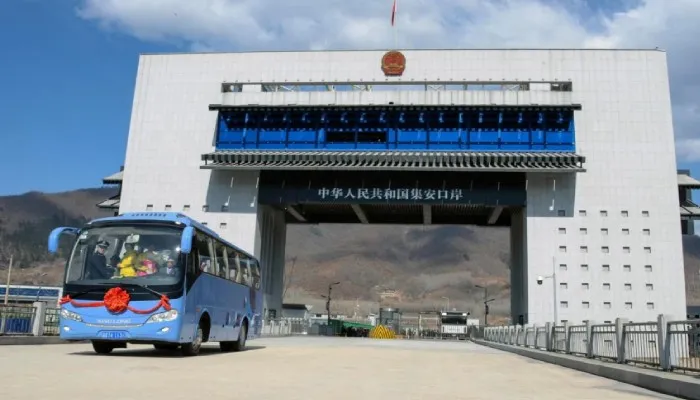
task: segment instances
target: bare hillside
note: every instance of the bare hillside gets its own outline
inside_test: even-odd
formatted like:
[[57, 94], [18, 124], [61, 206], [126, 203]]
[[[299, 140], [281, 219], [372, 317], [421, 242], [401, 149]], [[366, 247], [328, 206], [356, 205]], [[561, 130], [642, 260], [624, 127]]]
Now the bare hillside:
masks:
[[[352, 312], [358, 304], [362, 313], [381, 305], [399, 305], [404, 308], [443, 308], [449, 298], [450, 306], [480, 313], [482, 291], [474, 285], [489, 285], [491, 296], [498, 299], [492, 306], [493, 313], [506, 314], [509, 308], [509, 246], [507, 229], [460, 226], [436, 226], [290, 225], [288, 229], [286, 301], [312, 303], [317, 310], [324, 308], [320, 295], [325, 293], [330, 282], [342, 282], [334, 291], [337, 311]], [[112, 195], [114, 190], [101, 188], [51, 194], [33, 192], [18, 196], [0, 197], [0, 269], [6, 269], [10, 253], [15, 255], [17, 268], [13, 273], [13, 284], [59, 284], [63, 275], [63, 258], [50, 256], [46, 250], [46, 238], [53, 227], [64, 225], [79, 225], [92, 218], [106, 215], [95, 207], [96, 203]], [[685, 236], [684, 241], [687, 292], [689, 302], [700, 303], [700, 236]]]

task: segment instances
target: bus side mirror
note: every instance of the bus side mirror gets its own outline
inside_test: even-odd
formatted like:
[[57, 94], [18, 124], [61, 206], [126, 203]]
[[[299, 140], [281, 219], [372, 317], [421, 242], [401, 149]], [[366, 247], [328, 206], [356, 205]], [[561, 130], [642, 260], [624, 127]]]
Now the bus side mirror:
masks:
[[65, 233], [67, 234], [76, 235], [78, 234], [79, 230], [78, 228], [68, 227], [60, 227], [52, 230], [49, 236], [48, 241], [48, 251], [53, 254], [57, 253], [59, 248], [60, 240], [60, 236]]
[[181, 253], [188, 254], [192, 251], [192, 243], [194, 235], [194, 227], [185, 227], [183, 231], [181, 236], [181, 240], [180, 249]]

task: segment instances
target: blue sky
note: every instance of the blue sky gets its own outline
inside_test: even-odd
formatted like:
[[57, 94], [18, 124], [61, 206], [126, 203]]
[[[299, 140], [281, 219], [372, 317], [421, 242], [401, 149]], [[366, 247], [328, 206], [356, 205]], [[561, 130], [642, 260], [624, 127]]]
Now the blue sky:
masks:
[[[388, 29], [390, 1], [297, 0], [297, 8], [278, 0], [163, 0], [156, 2], [130, 0], [6, 0], [0, 2], [0, 44], [6, 57], [0, 65], [0, 106], [4, 112], [0, 122], [0, 143], [5, 151], [0, 163], [0, 195], [17, 194], [33, 190], [53, 192], [100, 185], [101, 178], [117, 171], [123, 162], [128, 131], [138, 53], [200, 50], [367, 48], [383, 47], [376, 30]], [[433, 47], [439, 44], [461, 47], [555, 47], [570, 46], [619, 47], [661, 47], [668, 49], [674, 100], [680, 167], [695, 169], [700, 159], [700, 141], [694, 128], [700, 120], [700, 104], [695, 94], [700, 87], [700, 73], [695, 72], [700, 59], [700, 46], [682, 37], [700, 37], [696, 21], [700, 14], [697, 0], [645, 1], [630, 0], [602, 3], [571, 0], [562, 7], [560, 0], [444, 0], [444, 10], [426, 7], [426, 0], [406, 0], [400, 3], [398, 24], [411, 25], [402, 29], [403, 47]], [[470, 26], [455, 26], [454, 10], [463, 13]], [[518, 26], [521, 20], [533, 19], [537, 26]], [[328, 4], [330, 9], [323, 11], [317, 5]], [[504, 26], [494, 34], [493, 26]]]

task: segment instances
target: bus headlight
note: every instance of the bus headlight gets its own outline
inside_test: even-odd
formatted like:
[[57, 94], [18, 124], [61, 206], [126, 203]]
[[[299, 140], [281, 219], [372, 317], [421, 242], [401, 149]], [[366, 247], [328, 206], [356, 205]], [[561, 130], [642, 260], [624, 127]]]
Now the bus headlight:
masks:
[[61, 317], [67, 319], [79, 322], [82, 322], [82, 317], [78, 314], [74, 312], [72, 312], [64, 308], [62, 308], [60, 313]]
[[178, 313], [176, 309], [171, 309], [171, 310], [164, 312], [152, 315], [145, 323], [149, 323], [170, 322], [174, 320], [178, 317]]

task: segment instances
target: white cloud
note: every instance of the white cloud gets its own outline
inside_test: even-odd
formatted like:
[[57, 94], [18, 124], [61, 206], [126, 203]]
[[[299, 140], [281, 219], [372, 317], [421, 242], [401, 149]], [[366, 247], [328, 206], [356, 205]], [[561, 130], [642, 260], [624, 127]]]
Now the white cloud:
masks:
[[[700, 63], [700, 0], [646, 0], [617, 2], [618, 11], [592, 10], [585, 0], [400, 0], [398, 22], [399, 47], [406, 48], [566, 47], [660, 47], [668, 51], [678, 152], [680, 161], [700, 162], [700, 137], [694, 130], [700, 123], [700, 74], [697, 67]], [[177, 43], [196, 50], [258, 50], [382, 48], [393, 47], [393, 33], [389, 23], [392, 0], [196, 0], [83, 0], [78, 12], [82, 18], [100, 23], [103, 27], [124, 32], [145, 41]], [[613, 5], [613, 0], [606, 0], [606, 4]]]

